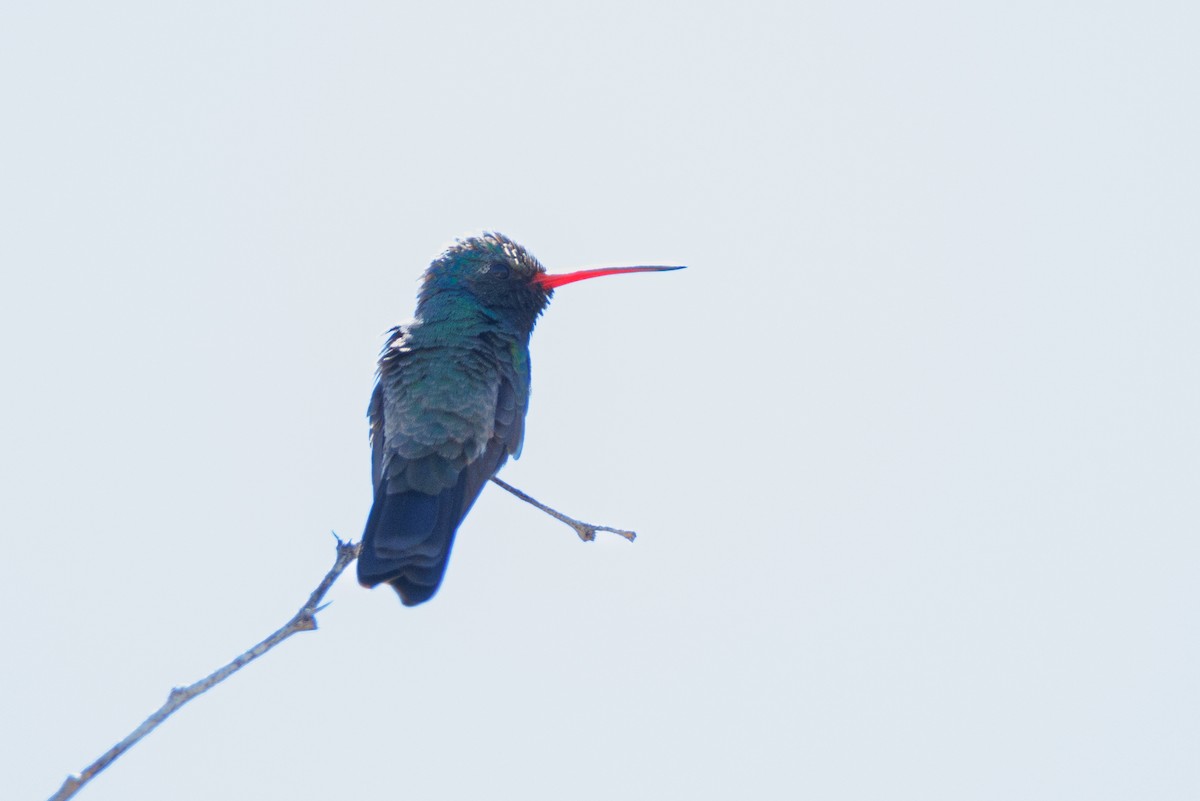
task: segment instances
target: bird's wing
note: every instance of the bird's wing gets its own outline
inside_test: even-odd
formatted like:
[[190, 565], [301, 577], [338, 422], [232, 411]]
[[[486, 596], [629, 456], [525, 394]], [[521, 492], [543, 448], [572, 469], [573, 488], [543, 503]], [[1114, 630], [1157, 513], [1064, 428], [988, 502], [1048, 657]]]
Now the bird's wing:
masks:
[[528, 410], [530, 390], [530, 365], [528, 349], [515, 342], [509, 348], [503, 363], [495, 413], [495, 434], [503, 443], [507, 452], [515, 459], [519, 458], [522, 450], [526, 415]]
[[381, 386], [377, 383], [373, 391], [368, 411], [368, 417], [370, 425], [370, 439], [372, 459], [372, 486], [378, 491], [383, 473], [384, 452], [383, 431], [383, 398]]
[[494, 435], [507, 453], [519, 459], [523, 441], [525, 416], [528, 402], [527, 397], [521, 399], [517, 386], [507, 375], [500, 382], [495, 413]]

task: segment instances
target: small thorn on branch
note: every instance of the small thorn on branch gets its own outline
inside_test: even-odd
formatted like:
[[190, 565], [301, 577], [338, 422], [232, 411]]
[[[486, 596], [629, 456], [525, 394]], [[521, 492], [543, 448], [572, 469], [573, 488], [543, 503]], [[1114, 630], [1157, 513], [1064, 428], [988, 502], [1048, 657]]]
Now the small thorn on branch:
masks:
[[602, 525], [586, 523], [573, 518], [545, 505], [518, 489], [498, 478], [493, 476], [491, 480], [512, 494], [571, 527], [583, 542], [590, 542], [595, 540], [597, 532], [610, 532], [622, 537], [631, 542], [635, 541], [637, 534], [633, 531], [620, 529]]

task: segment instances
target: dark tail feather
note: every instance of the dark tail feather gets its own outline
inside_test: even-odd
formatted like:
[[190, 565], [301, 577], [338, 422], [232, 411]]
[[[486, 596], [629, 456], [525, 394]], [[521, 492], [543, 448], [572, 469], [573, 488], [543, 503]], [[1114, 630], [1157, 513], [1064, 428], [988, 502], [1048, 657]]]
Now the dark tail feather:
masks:
[[358, 560], [359, 583], [370, 588], [387, 581], [394, 588], [405, 606], [415, 606], [428, 600], [437, 592], [445, 572], [457, 529], [490, 478], [506, 460], [507, 452], [500, 440], [492, 440], [484, 454], [461, 471], [455, 484], [436, 495], [410, 491], [392, 494], [386, 493], [386, 478], [376, 489], [374, 502], [365, 528], [362, 550]]
[[446, 569], [456, 530], [461, 520], [461, 488], [456, 485], [435, 496], [412, 491], [389, 495], [382, 486], [376, 496], [364, 533], [362, 551], [358, 561], [358, 578], [360, 583], [370, 588], [386, 581], [393, 586], [406, 606], [413, 606], [425, 602], [436, 593]]

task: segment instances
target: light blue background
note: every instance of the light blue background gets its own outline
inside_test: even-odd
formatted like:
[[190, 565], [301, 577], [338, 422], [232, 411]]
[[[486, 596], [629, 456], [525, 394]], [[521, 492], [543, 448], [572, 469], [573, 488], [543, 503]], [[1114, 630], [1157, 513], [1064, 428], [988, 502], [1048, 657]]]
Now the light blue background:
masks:
[[158, 707], [171, 687], [196, 680], [288, 619], [334, 557], [330, 529], [357, 539], [370, 502], [365, 410], [384, 329], [411, 315], [418, 273], [453, 236], [489, 227], [513, 235], [554, 271], [621, 263], [688, 263], [685, 273], [607, 279], [561, 289], [533, 338], [534, 391], [524, 455], [503, 477], [580, 518], [639, 530], [640, 540], [579, 543], [569, 529], [490, 487], [462, 528], [443, 592], [415, 611], [343, 579], [317, 633], [298, 637], [181, 712], [80, 794], [91, 801], [225, 798], [576, 799], [1193, 799], [1200, 796], [1199, 502], [1199, 14], [1190, 3], [825, 3], [381, 4], [276, 3], [9, 4], [0, 18], [0, 266], [0, 524], [5, 658], [0, 661], [0, 766], [5, 798], [43, 798]]

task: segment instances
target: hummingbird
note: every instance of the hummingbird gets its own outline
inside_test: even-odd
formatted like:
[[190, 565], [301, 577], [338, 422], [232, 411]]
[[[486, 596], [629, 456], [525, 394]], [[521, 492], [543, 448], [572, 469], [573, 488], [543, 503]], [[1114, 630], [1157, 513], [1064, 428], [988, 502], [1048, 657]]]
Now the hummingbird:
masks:
[[372, 460], [373, 502], [365, 528], [357, 569], [359, 583], [366, 587], [389, 583], [407, 607], [428, 601], [441, 585], [457, 530], [484, 487], [510, 457], [520, 458], [530, 393], [529, 336], [557, 286], [608, 275], [676, 270], [681, 266], [606, 267], [552, 275], [527, 250], [503, 234], [486, 232], [456, 241], [432, 262], [422, 276], [414, 320], [391, 329], [378, 362], [376, 381], [368, 411]]

